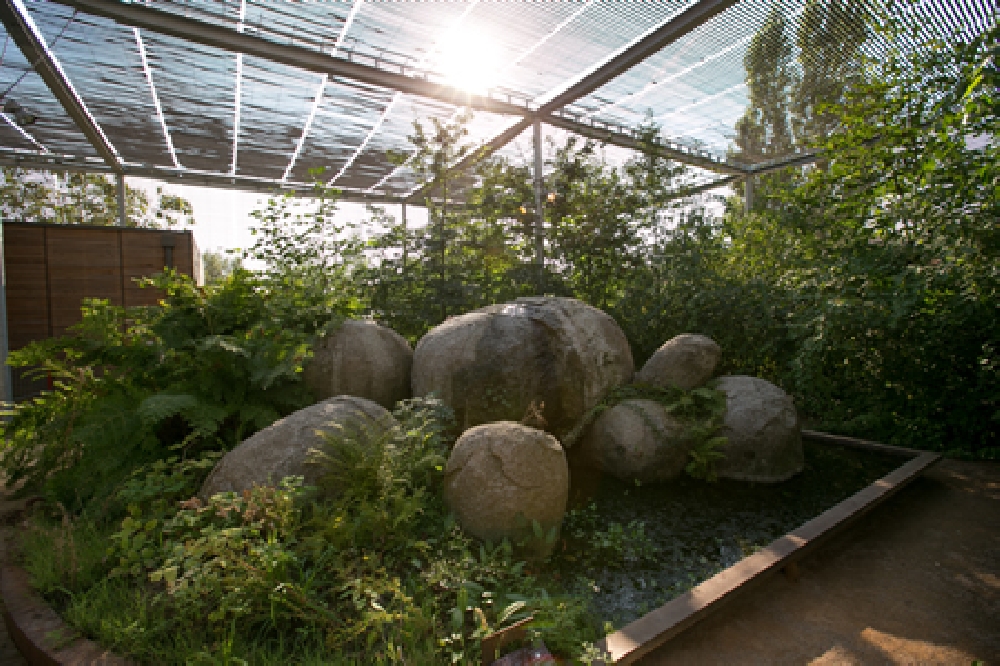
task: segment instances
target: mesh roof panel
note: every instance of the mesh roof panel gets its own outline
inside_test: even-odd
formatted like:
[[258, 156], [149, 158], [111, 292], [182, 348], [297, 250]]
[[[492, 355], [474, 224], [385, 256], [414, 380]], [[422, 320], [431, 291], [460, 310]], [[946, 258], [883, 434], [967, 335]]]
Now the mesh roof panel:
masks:
[[[36, 117], [36, 122], [26, 127], [25, 131], [47, 150], [96, 157], [97, 153], [82, 134], [40, 77], [32, 68], [24, 56], [0, 26], [4, 40], [3, 59], [0, 68], [0, 90], [5, 92], [4, 101], [16, 101]], [[14, 130], [5, 134], [14, 140], [15, 144], [2, 144], [11, 147], [21, 147], [25, 140], [20, 132]], [[28, 149], [37, 149], [34, 144]]]
[[[23, 0], [58, 63], [117, 152], [129, 163], [182, 168], [228, 175], [235, 164], [237, 175], [299, 182], [307, 180], [309, 170], [323, 166], [339, 187], [400, 195], [418, 186], [410, 169], [389, 163], [387, 151], [407, 152], [413, 120], [448, 119], [458, 111], [452, 104], [270, 61], [250, 54], [246, 56], [78, 12], [54, 0]], [[279, 2], [268, 0], [149, 0], [140, 4], [280, 44], [289, 44], [380, 68], [441, 81], [441, 44], [457, 33], [491, 41], [499, 56], [496, 87], [534, 105], [546, 102], [697, 4], [698, 0], [622, 3], [582, 0], [543, 3], [490, 0], [436, 3], [355, 1]], [[793, 45], [807, 0], [741, 0], [565, 108], [583, 121], [611, 121], [634, 127], [650, 116], [670, 139], [705, 147], [721, 155], [731, 148], [735, 122], [743, 115], [748, 99], [743, 61], [752, 39], [775, 7], [783, 14]], [[9, 94], [38, 119], [24, 131], [52, 152], [92, 157], [97, 154], [11, 40], [7, 39], [0, 71], [0, 91], [19, 81]], [[953, 28], [964, 27], [969, 35], [986, 27], [996, 10], [993, 0], [924, 0], [895, 13], [921, 31], [914, 39], [948, 36]], [[519, 118], [478, 112], [470, 128], [471, 140], [486, 141], [514, 124]], [[35, 150], [37, 146], [6, 122], [0, 132], [0, 149]], [[882, 53], [888, 45], [875, 36], [864, 46], [869, 55]]]
[[54, 53], [88, 108], [112, 143], [124, 159], [166, 166], [173, 165], [149, 90], [132, 29], [102, 18], [76, 14], [68, 7], [46, 4], [39, 6], [33, 18]]

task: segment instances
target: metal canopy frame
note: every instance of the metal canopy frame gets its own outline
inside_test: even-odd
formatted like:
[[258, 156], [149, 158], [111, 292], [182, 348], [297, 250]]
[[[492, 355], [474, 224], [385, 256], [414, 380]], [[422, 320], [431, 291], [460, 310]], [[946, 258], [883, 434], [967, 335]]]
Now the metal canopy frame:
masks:
[[[317, 185], [310, 183], [291, 182], [243, 175], [222, 174], [189, 169], [176, 169], [151, 165], [142, 165], [123, 163], [120, 171], [109, 167], [99, 159], [52, 153], [36, 153], [0, 148], [0, 166], [36, 170], [63, 172], [96, 173], [157, 179], [168, 183], [255, 192], [263, 194], [290, 194], [303, 197], [315, 196]], [[338, 199], [345, 202], [364, 203], [404, 203], [404, 198], [381, 194], [373, 194], [338, 187], [340, 193]]]
[[[124, 162], [90, 112], [26, 13], [22, 0], [0, 0], [0, 15], [8, 32], [104, 162], [89, 158], [0, 148], [0, 164], [25, 168], [75, 170], [154, 178], [169, 182], [265, 192], [286, 192], [306, 196], [314, 191], [314, 184], [287, 180], [310, 130], [324, 88], [333, 76], [396, 92], [366, 140], [359, 146], [341, 173], [359, 156], [401, 94], [521, 119], [483, 145], [487, 151], [498, 151], [538, 121], [595, 140], [634, 151], [651, 152], [685, 164], [722, 174], [722, 178], [683, 191], [692, 194], [786, 167], [806, 165], [819, 159], [818, 152], [801, 152], [760, 164], [745, 164], [661, 138], [651, 140], [638, 130], [572, 111], [568, 107], [737, 4], [740, 0], [698, 0], [618, 51], [574, 82], [535, 101], [528, 96], [507, 91], [476, 95], [433, 80], [426, 71], [384, 57], [366, 64], [348, 50], [344, 58], [339, 51], [359, 5], [356, 0], [331, 52], [278, 42], [243, 31], [243, 8], [235, 29], [142, 4], [107, 0], [49, 0], [85, 14], [105, 18], [132, 28], [143, 57], [143, 65], [174, 167]], [[234, 124], [239, 125], [240, 58], [245, 55], [323, 75], [311, 111], [281, 180], [237, 174], [238, 128], [234, 133], [232, 166], [229, 174], [180, 168], [145, 56], [140, 30], [154, 32], [238, 55]], [[402, 197], [373, 191], [394, 174], [395, 170], [371, 188], [354, 192], [342, 188], [344, 201], [415, 203], [427, 192], [421, 185]]]
[[91, 114], [54, 56], [49, 50], [30, 17], [25, 11], [20, 0], [1, 0], [0, 5], [0, 17], [8, 33], [60, 103], [107, 165], [116, 171], [120, 170], [120, 157], [95, 119]]

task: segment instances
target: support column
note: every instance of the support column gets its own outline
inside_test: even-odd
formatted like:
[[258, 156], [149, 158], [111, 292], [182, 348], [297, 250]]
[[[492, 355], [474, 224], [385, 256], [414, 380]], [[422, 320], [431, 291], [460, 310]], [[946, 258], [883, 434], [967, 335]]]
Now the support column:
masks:
[[0, 402], [13, 403], [13, 389], [11, 368], [6, 364], [8, 352], [8, 338], [6, 302], [5, 252], [3, 238], [3, 221], [0, 217]]
[[747, 175], [744, 181], [744, 187], [745, 191], [744, 193], [745, 213], [749, 214], [752, 210], [754, 202], [754, 180], [756, 178], [752, 175]]
[[404, 276], [407, 268], [408, 253], [407, 248], [407, 236], [408, 232], [407, 221], [407, 206], [405, 201], [403, 201], [401, 207], [402, 239], [402, 265]]
[[118, 172], [116, 176], [117, 212], [118, 226], [123, 227], [127, 227], [126, 200], [126, 192], [125, 177], [123, 172]]
[[541, 122], [537, 120], [533, 123], [534, 178], [536, 218], [534, 232], [535, 253], [534, 260], [537, 271], [537, 285], [540, 289], [544, 268], [544, 215], [543, 202], [544, 198], [543, 191], [544, 186], [543, 177], [542, 138]]

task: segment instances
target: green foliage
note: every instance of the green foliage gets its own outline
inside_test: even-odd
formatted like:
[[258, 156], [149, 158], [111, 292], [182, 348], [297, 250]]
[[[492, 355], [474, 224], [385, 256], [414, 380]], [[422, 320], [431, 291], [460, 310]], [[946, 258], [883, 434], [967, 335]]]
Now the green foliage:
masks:
[[[691, 459], [685, 469], [692, 477], [715, 481], [715, 463], [725, 456], [717, 449], [726, 445], [726, 437], [715, 436], [724, 421], [726, 406], [726, 395], [710, 385], [688, 391], [675, 387], [661, 387], [643, 384], [631, 384], [614, 388], [596, 405], [585, 413], [581, 420], [563, 440], [563, 447], [571, 448], [583, 437], [594, 422], [606, 411], [629, 400], [641, 399], [654, 401], [662, 405], [666, 413], [681, 420], [686, 427], [682, 438], [688, 445]], [[666, 443], [668, 437], [643, 410], [634, 410], [661, 442]]]
[[[340, 663], [364, 663], [374, 655], [423, 663], [471, 663], [478, 658], [480, 640], [490, 633], [532, 614], [534, 633], [563, 655], [583, 654], [600, 634], [585, 597], [572, 593], [543, 569], [532, 572], [515, 559], [512, 544], [477, 544], [461, 531], [441, 500], [444, 457], [450, 446], [453, 415], [438, 399], [404, 400], [393, 413], [400, 425], [386, 433], [376, 429], [331, 435], [319, 461], [327, 471], [317, 489], [302, 488], [301, 480], [289, 479], [278, 487], [258, 487], [240, 494], [221, 493], [204, 502], [196, 498], [176, 501], [198, 485], [211, 460], [159, 462], [135, 473], [118, 492], [130, 512], [110, 538], [106, 580], [91, 578], [56, 595], [74, 624], [141, 659], [167, 663], [245, 658], [268, 651], [288, 637], [295, 649], [285, 657], [297, 663], [310, 655]], [[611, 549], [643, 549], [642, 527], [633, 525], [596, 536]], [[141, 591], [141, 599], [125, 599], [125, 583]], [[92, 615], [99, 609], [110, 616], [97, 623]], [[111, 610], [112, 599], [118, 599], [123, 608]], [[122, 612], [132, 613], [130, 624], [123, 621]]]
[[222, 281], [235, 270], [242, 267], [242, 259], [237, 256], [227, 256], [227, 254], [219, 252], [206, 251], [202, 253], [202, 266], [204, 282], [207, 285], [212, 285]]
[[174, 455], [189, 457], [202, 451], [225, 450], [284, 415], [312, 403], [314, 398], [301, 381], [302, 364], [309, 358], [314, 337], [332, 330], [354, 309], [354, 302], [343, 290], [346, 273], [329, 242], [315, 240], [333, 230], [329, 202], [305, 213], [293, 214], [294, 203], [275, 199], [259, 214], [258, 243], [248, 252], [253, 258], [270, 260], [268, 272], [254, 273], [237, 267], [224, 281], [203, 288], [171, 270], [143, 281], [142, 286], [159, 289], [164, 295], [158, 306], [125, 309], [100, 301], [85, 301], [81, 321], [63, 338], [39, 341], [9, 355], [10, 366], [32, 368], [33, 375], [52, 378], [54, 389], [13, 407], [0, 427], [5, 442], [0, 459], [11, 483], [26, 480], [25, 491], [41, 489], [76, 512], [89, 501], [105, 499], [135, 467]]
[[657, 561], [658, 551], [646, 533], [643, 521], [634, 520], [625, 525], [613, 521], [609, 523], [602, 522], [596, 503], [592, 502], [582, 507], [570, 510], [565, 517], [562, 530], [566, 546], [556, 558], [569, 563], [584, 571], [606, 568], [624, 568], [652, 564]]
[[820, 144], [828, 157], [822, 167], [809, 170], [772, 194], [782, 205], [763, 217], [792, 255], [772, 271], [774, 290], [785, 292], [786, 334], [793, 338], [795, 351], [779, 370], [810, 413], [821, 415], [826, 427], [885, 440], [969, 455], [996, 456], [998, 398], [996, 343], [998, 327], [996, 258], [998, 254], [997, 217], [998, 146], [992, 139], [977, 149], [971, 139], [996, 134], [996, 87], [972, 85], [995, 50], [998, 28], [996, 24], [972, 42], [931, 43], [908, 55], [896, 54], [869, 65], [865, 83], [854, 85], [844, 104], [832, 108], [840, 127]]
[[[418, 125], [414, 137], [420, 173], [429, 183], [424, 192], [429, 218], [427, 227], [406, 230], [382, 209], [373, 211], [372, 226], [384, 230], [368, 240], [368, 263], [354, 274], [369, 313], [413, 341], [448, 316], [523, 296], [539, 294], [575, 295], [599, 307], [612, 308], [619, 300], [635, 270], [644, 263], [646, 235], [657, 226], [664, 203], [683, 185], [685, 172], [667, 159], [651, 156], [636, 157], [620, 170], [610, 168], [601, 158], [596, 143], [572, 141], [554, 150], [543, 213], [547, 224], [546, 265], [541, 275], [533, 263], [535, 211], [532, 169], [500, 157], [485, 158], [464, 144], [466, 117], [451, 124], [436, 124], [431, 134]], [[652, 126], [642, 128], [640, 139], [647, 142], [656, 133]], [[451, 159], [430, 159], [439, 153], [451, 155]], [[457, 189], [463, 203], [451, 201]]]
[[[116, 184], [110, 177], [100, 174], [67, 173], [55, 174], [4, 167], [0, 184], [0, 200], [4, 201], [0, 209], [5, 217], [24, 222], [116, 226], [119, 222]], [[193, 209], [190, 203], [182, 197], [164, 192], [162, 187], [157, 188], [154, 202], [150, 202], [147, 192], [126, 185], [126, 226], [148, 228], [168, 228], [183, 224], [194, 224]]]

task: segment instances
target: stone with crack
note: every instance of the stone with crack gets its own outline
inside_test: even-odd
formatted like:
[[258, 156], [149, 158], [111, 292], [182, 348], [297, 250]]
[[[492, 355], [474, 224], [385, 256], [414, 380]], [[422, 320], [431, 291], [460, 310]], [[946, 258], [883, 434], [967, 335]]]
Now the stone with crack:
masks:
[[[506, 537], [515, 544], [522, 543], [531, 555], [544, 557], [550, 552], [565, 512], [569, 487], [569, 472], [565, 453], [557, 440], [545, 432], [514, 422], [498, 422], [477, 426], [468, 430], [459, 438], [449, 458], [445, 472], [445, 498], [463, 528], [475, 537], [497, 543]], [[544, 538], [536, 538], [539, 527]]]
[[520, 420], [532, 403], [544, 404], [544, 429], [560, 439], [572, 430], [587, 411], [595, 406], [614, 388], [630, 381], [635, 367], [625, 334], [609, 314], [575, 299], [556, 297], [523, 297], [509, 303], [492, 305], [450, 319], [425, 334], [414, 351], [412, 371], [413, 396], [436, 395], [454, 410], [458, 425], [463, 429], [486, 423]]

